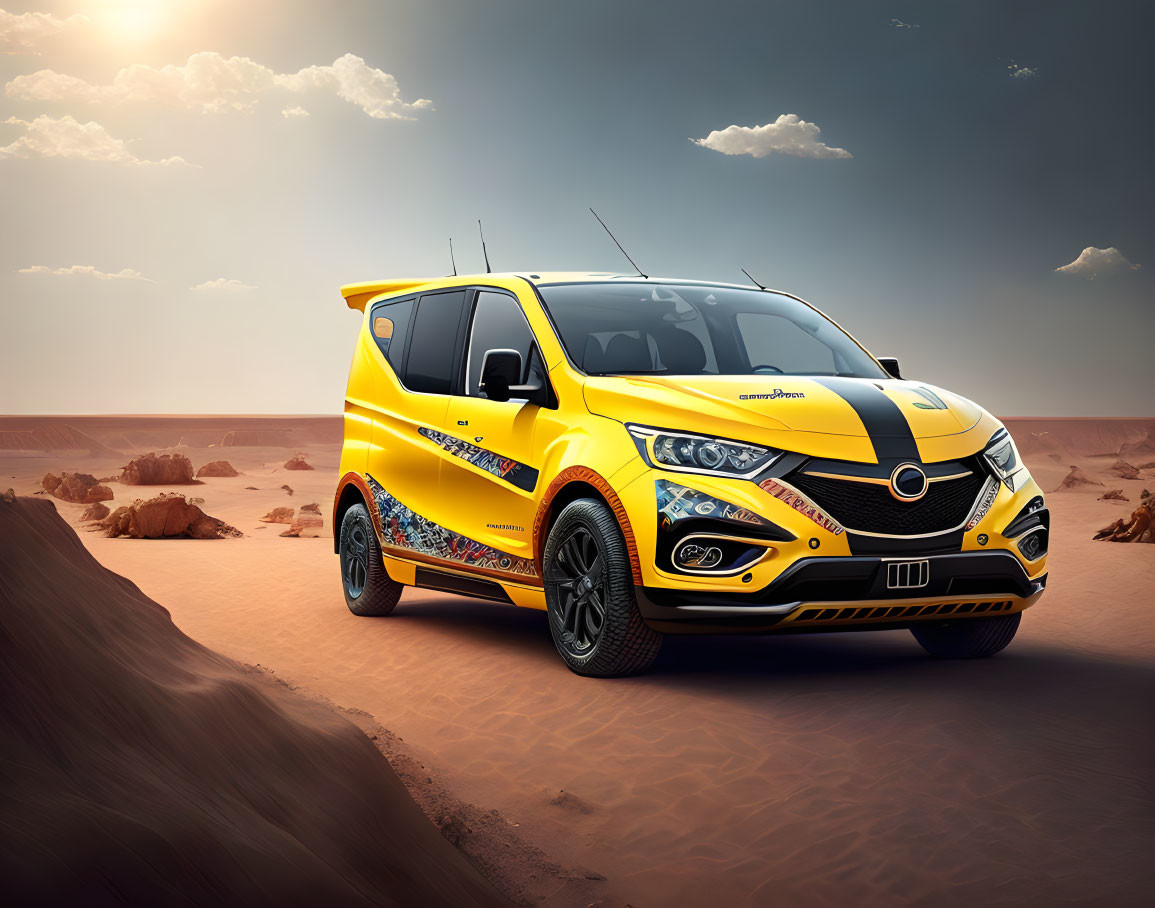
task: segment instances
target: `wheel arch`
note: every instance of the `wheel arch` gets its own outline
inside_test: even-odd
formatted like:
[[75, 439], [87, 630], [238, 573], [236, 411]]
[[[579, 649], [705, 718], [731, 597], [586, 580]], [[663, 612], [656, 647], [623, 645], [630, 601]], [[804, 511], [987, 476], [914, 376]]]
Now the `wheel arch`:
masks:
[[365, 504], [380, 538], [380, 532], [376, 510], [371, 503], [371, 497], [362, 477], [355, 473], [346, 473], [340, 480], [333, 510], [333, 549], [335, 554], [339, 554], [340, 530], [342, 521], [346, 512], [353, 504], [360, 503]]
[[565, 506], [581, 498], [594, 498], [606, 504], [614, 515], [626, 544], [634, 584], [641, 585], [642, 578], [636, 541], [625, 509], [616, 493], [607, 481], [597, 472], [585, 467], [570, 467], [559, 473], [550, 484], [545, 493], [535, 516], [532, 539], [535, 565], [540, 577], [544, 577], [543, 553], [546, 540], [555, 520]]

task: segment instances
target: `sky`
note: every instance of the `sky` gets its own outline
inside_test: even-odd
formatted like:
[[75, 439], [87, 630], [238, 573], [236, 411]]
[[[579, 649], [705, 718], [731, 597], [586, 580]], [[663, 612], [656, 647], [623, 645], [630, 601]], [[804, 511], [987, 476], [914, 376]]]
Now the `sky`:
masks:
[[481, 217], [494, 270], [630, 270], [586, 209], [593, 205], [647, 274], [741, 283], [741, 268], [822, 308], [877, 355], [899, 356], [905, 375], [957, 391], [999, 415], [1155, 416], [1155, 292], [1155, 5], [1148, 2], [679, 2], [484, 0], [70, 0], [39, 3], [0, 2], [0, 413], [340, 413], [359, 314], [346, 309], [337, 288], [348, 281], [448, 274], [448, 237], [453, 236], [459, 271], [483, 270], [475, 223]]

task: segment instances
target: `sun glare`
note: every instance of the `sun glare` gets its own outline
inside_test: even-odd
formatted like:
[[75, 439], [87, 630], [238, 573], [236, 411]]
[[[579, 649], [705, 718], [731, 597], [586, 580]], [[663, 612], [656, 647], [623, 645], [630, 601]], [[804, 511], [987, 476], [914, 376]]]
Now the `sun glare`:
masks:
[[150, 40], [158, 36], [165, 26], [167, 17], [173, 5], [171, 0], [100, 0], [97, 4], [97, 13], [110, 37], [120, 41], [137, 43]]

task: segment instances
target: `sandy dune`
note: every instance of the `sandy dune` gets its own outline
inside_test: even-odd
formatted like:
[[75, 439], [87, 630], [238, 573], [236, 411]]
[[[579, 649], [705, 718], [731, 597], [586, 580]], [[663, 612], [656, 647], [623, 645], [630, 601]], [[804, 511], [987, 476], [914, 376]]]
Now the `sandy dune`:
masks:
[[47, 500], [0, 499], [4, 568], [0, 581], [1, 678], [6, 706], [0, 713], [3, 795], [0, 862], [7, 904], [419, 905], [502, 905], [507, 903], [430, 824], [391, 769], [363, 735], [328, 709], [297, 696], [189, 639], [130, 582], [98, 565]]
[[[296, 686], [367, 715], [402, 738], [401, 758], [418, 762], [462, 800], [499, 814], [564, 870], [556, 877], [523, 884], [526, 894], [557, 904], [706, 905], [815, 904], [1145, 904], [1155, 882], [1151, 792], [1155, 762], [1155, 641], [1150, 612], [1155, 584], [1155, 547], [1091, 542], [1092, 531], [1129, 511], [1129, 503], [1097, 500], [1103, 487], [1052, 494], [1052, 586], [1041, 604], [1026, 614], [1017, 641], [1000, 657], [970, 664], [929, 661], [906, 632], [773, 638], [670, 638], [654, 673], [634, 680], [592, 681], [569, 674], [553, 651], [542, 614], [453, 597], [408, 590], [391, 618], [359, 620], [344, 609], [330, 539], [283, 539], [257, 519], [275, 507], [318, 501], [327, 520], [336, 478], [338, 448], [318, 438], [310, 444], [228, 448], [227, 459], [243, 473], [198, 486], [205, 510], [246, 532], [244, 540], [154, 542], [81, 536], [89, 552], [170, 609], [181, 630], [225, 655], [269, 669]], [[1055, 450], [1033, 450], [1019, 420], [1009, 424], [1042, 487], [1054, 490], [1073, 463], [1133, 500], [1155, 480], [1107, 478], [1119, 446], [1143, 440], [1153, 420], [1107, 420], [1024, 430], [1059, 434]], [[108, 458], [8, 452], [0, 460], [0, 481], [27, 495], [48, 469], [81, 469], [100, 476]], [[106, 445], [114, 431], [156, 447], [179, 442], [143, 423], [80, 428]], [[295, 450], [306, 450], [316, 471], [290, 474], [279, 467]], [[181, 449], [197, 466], [225, 455], [187, 442]], [[242, 420], [218, 418], [205, 436], [245, 428]], [[76, 521], [83, 508], [56, 502], [59, 511]], [[136, 492], [113, 485], [119, 500]]]

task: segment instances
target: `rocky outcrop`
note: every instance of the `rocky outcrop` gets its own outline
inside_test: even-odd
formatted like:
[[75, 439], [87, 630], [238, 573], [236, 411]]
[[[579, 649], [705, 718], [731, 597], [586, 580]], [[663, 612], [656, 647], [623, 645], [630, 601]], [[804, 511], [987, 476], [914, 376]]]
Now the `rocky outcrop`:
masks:
[[110, 509], [102, 503], [98, 502], [89, 506], [81, 516], [81, 521], [86, 522], [103, 520], [110, 515]]
[[1070, 471], [1060, 484], [1057, 490], [1062, 490], [1075, 488], [1088, 485], [1103, 485], [1102, 483], [1091, 479], [1086, 475], [1082, 469], [1075, 465], [1071, 465]]
[[206, 515], [199, 507], [188, 502], [183, 495], [175, 493], [163, 494], [146, 501], [137, 499], [131, 506], [119, 508], [101, 521], [100, 526], [109, 537], [124, 536], [141, 539], [179, 538], [210, 539], [242, 536], [239, 531], [220, 520]]
[[266, 523], [276, 523], [291, 524], [295, 513], [294, 508], [284, 507], [277, 507], [259, 519]]
[[194, 483], [193, 467], [189, 458], [181, 454], [161, 454], [149, 453], [133, 460], [122, 469], [121, 482], [130, 485], [170, 485]]
[[1153, 525], [1152, 500], [1148, 495], [1144, 500], [1132, 513], [1129, 519], [1119, 519], [1096, 533], [1093, 539], [1116, 542], [1155, 543], [1155, 529]]
[[322, 514], [321, 513], [318, 503], [314, 502], [301, 506], [300, 509], [301, 513], [312, 513], [318, 515]]
[[302, 453], [298, 453], [283, 464], [284, 468], [288, 470], [300, 471], [316, 469], [306, 461], [306, 455]]
[[230, 478], [239, 476], [241, 474], [227, 461], [222, 460], [208, 463], [202, 466], [196, 473], [196, 478], [217, 477], [225, 477]]
[[1155, 430], [1149, 430], [1147, 436], [1139, 441], [1123, 444], [1118, 451], [1118, 456], [1121, 458], [1142, 459], [1155, 453]]
[[90, 474], [64, 472], [58, 476], [52, 473], [46, 474], [42, 481], [43, 488], [55, 497], [65, 502], [85, 504], [114, 499], [114, 492]]
[[313, 504], [301, 508], [288, 530], [281, 533], [282, 537], [316, 538], [322, 534], [324, 522], [317, 505]]
[[294, 495], [294, 491], [291, 486], [287, 485], [288, 484], [283, 484], [280, 488], [286, 492], [290, 496]]
[[1122, 460], [1119, 460], [1108, 470], [1124, 479], [1138, 479], [1142, 478], [1138, 468]]

